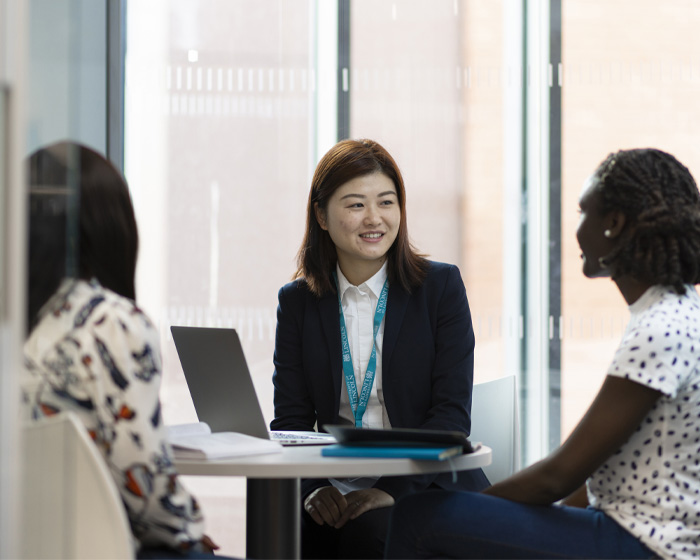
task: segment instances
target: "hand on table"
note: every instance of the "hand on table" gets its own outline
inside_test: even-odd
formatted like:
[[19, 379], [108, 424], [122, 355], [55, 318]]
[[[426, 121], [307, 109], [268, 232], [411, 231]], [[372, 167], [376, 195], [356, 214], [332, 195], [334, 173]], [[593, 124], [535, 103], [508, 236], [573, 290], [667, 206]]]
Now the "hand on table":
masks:
[[373, 488], [353, 491], [344, 496], [333, 486], [318, 488], [308, 496], [304, 503], [304, 507], [314, 521], [320, 525], [327, 524], [338, 529], [342, 527], [350, 520], [355, 519], [367, 511], [384, 507], [390, 507], [395, 503], [392, 496], [381, 490]]

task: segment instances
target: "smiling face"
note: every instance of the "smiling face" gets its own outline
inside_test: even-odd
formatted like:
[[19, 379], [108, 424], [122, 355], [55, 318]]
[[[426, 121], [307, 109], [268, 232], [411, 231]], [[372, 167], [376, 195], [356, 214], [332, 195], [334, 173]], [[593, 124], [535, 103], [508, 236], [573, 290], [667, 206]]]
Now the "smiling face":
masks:
[[[610, 269], [601, 265], [600, 258], [608, 255], [613, 247], [612, 237], [617, 235], [614, 213], [603, 214], [600, 207], [600, 194], [597, 189], [598, 179], [594, 175], [586, 181], [579, 203], [580, 211], [580, 218], [576, 234], [578, 242], [582, 252], [581, 257], [583, 261], [583, 272], [585, 276], [590, 278], [601, 277], [609, 277], [611, 273]], [[610, 232], [610, 237], [606, 236], [606, 230]]]
[[328, 232], [336, 248], [339, 266], [348, 280], [355, 285], [359, 285], [373, 276], [381, 267], [387, 257], [387, 253], [396, 239], [401, 219], [401, 214], [396, 189], [392, 180], [386, 175], [380, 172], [354, 178], [340, 186], [329, 199], [326, 210], [316, 207], [316, 217], [322, 229]]

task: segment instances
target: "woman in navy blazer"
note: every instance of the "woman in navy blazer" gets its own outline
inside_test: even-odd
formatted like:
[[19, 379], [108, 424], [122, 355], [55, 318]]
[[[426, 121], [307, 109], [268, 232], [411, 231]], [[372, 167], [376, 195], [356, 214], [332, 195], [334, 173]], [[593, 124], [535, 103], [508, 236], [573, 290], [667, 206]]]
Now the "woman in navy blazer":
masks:
[[[406, 223], [404, 183], [397, 165], [385, 149], [376, 142], [347, 140], [337, 144], [320, 160], [313, 178], [308, 204], [306, 233], [299, 254], [295, 280], [280, 289], [274, 363], [275, 417], [270, 426], [277, 430], [310, 430], [349, 421], [341, 416], [341, 389], [345, 383], [338, 290], [341, 276], [347, 285], [359, 286], [383, 273], [387, 276], [388, 295], [377, 354], [381, 362], [382, 412], [392, 428], [420, 428], [469, 432], [473, 369], [474, 336], [465, 289], [457, 266], [429, 261], [416, 253], [409, 241]], [[324, 479], [303, 480], [302, 557], [382, 557], [387, 524], [394, 499], [432, 487], [480, 491], [489, 484], [481, 470], [452, 474], [381, 477], [368, 488], [356, 489]]]

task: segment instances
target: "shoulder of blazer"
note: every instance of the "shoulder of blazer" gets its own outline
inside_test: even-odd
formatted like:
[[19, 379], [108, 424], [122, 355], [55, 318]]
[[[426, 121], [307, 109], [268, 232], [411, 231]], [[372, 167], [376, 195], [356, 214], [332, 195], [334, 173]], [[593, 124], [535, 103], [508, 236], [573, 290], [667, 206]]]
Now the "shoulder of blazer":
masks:
[[456, 265], [437, 261], [428, 260], [429, 265], [428, 272], [429, 275], [436, 274], [447, 274], [451, 269], [457, 268]]
[[320, 298], [310, 291], [305, 280], [301, 278], [288, 283], [281, 287], [278, 294], [279, 302], [296, 308], [301, 307], [320, 305], [328, 298], [337, 303], [336, 295], [332, 293], [321, 297]]
[[284, 294], [286, 296], [292, 296], [298, 293], [306, 293], [310, 294], [306, 281], [302, 278], [291, 281], [283, 286], [279, 289], [280, 294]]
[[429, 267], [423, 285], [443, 285], [447, 282], [451, 275], [458, 275], [455, 277], [461, 277], [458, 267], [452, 264], [435, 261], [428, 261], [430, 266]]
[[306, 304], [307, 298], [313, 297], [303, 279], [298, 279], [284, 285], [279, 289], [278, 296], [278, 321], [279, 319], [279, 313], [283, 311], [288, 315], [299, 318], [303, 315]]

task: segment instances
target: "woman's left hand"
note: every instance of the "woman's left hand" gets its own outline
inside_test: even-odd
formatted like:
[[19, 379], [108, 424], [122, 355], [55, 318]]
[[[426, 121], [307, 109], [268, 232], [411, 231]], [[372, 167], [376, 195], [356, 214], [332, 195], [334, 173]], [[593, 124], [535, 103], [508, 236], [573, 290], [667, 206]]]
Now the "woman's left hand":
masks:
[[334, 526], [337, 529], [341, 528], [350, 520], [355, 519], [364, 513], [370, 510], [393, 506], [395, 501], [393, 497], [382, 490], [374, 488], [352, 491], [345, 495], [347, 505], [340, 518]]

